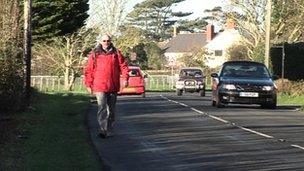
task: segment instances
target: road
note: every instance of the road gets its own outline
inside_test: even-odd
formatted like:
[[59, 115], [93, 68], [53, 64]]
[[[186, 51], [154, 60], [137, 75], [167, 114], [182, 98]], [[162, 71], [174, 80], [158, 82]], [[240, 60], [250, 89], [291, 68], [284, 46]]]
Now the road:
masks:
[[148, 171], [153, 170], [184, 171], [220, 170], [231, 171], [246, 170], [304, 170], [304, 114], [297, 111], [291, 107], [280, 106], [277, 110], [263, 109], [254, 105], [233, 105], [220, 109], [212, 107], [210, 93], [205, 97], [200, 97], [196, 94], [188, 93], [182, 96], [177, 96], [173, 93], [148, 93], [146, 99], [139, 96], [120, 96], [117, 105], [117, 118], [115, 136], [104, 139], [96, 137], [97, 124], [95, 114], [96, 106], [92, 106], [89, 119], [91, 136], [98, 152], [103, 161], [104, 170], [127, 171], [141, 170]]

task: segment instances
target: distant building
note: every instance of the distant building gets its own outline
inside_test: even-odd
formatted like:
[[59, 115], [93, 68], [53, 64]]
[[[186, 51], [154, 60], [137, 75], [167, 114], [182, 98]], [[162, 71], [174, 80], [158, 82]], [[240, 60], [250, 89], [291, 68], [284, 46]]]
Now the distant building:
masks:
[[178, 61], [179, 58], [185, 55], [191, 55], [193, 49], [206, 48], [208, 53], [206, 56], [206, 60], [205, 62], [208, 67], [214, 68], [220, 65], [228, 59], [226, 57], [227, 53], [227, 49], [232, 45], [239, 41], [241, 37], [239, 33], [235, 28], [234, 22], [227, 22], [225, 30], [223, 32], [215, 33], [213, 25], [206, 25], [206, 32], [196, 33], [182, 32], [178, 33], [177, 28], [174, 27], [173, 38], [161, 47], [165, 50], [165, 55], [167, 59], [169, 66], [173, 67], [179, 67], [182, 65]]
[[165, 49], [165, 55], [169, 64], [169, 65], [180, 66], [181, 64], [177, 62], [179, 58], [185, 55], [191, 55], [193, 49], [202, 48], [206, 46], [208, 42], [212, 40], [215, 35], [214, 30], [214, 26], [212, 25], [208, 25], [206, 31], [201, 33], [193, 33], [182, 31], [178, 33], [176, 28], [174, 28], [174, 34], [172, 39], [162, 47]]
[[208, 43], [205, 47], [208, 51], [208, 55], [207, 53], [206, 58], [205, 64], [209, 67], [214, 68], [221, 65], [222, 64], [226, 61], [227, 61], [227, 50], [233, 45], [241, 41], [241, 36], [238, 30], [235, 29], [235, 23], [232, 21], [228, 21], [227, 23], [224, 31], [218, 33], [214, 39]]

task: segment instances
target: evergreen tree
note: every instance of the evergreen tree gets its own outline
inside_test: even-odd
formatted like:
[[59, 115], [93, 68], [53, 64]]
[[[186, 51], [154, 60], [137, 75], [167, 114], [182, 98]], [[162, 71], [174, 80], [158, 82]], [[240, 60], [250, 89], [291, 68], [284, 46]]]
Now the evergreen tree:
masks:
[[88, 0], [56, 0], [52, 1], [46, 0], [33, 0], [33, 38], [35, 39], [42, 40], [53, 37], [66, 35], [72, 33], [76, 31], [84, 25], [85, 20], [88, 16], [86, 12], [88, 11]]
[[216, 24], [222, 27], [222, 29], [225, 24], [227, 19], [227, 17], [229, 14], [223, 11], [222, 8], [223, 7], [218, 6], [211, 9], [206, 9], [204, 12], [207, 16], [202, 19], [206, 20], [208, 23], [215, 24]]
[[193, 33], [194, 32], [201, 32], [208, 24], [208, 23], [205, 19], [199, 18], [198, 18], [194, 20], [181, 20], [177, 22], [178, 28], [181, 32], [181, 30], [184, 31], [188, 31]]
[[147, 31], [148, 36], [156, 40], [165, 39], [169, 37], [170, 37], [170, 29], [172, 25], [176, 23], [177, 19], [178, 18], [188, 16], [192, 14], [192, 13], [173, 12], [171, 8], [173, 5], [181, 2], [185, 0], [147, 0], [143, 2], [135, 5], [134, 10], [130, 13], [128, 15], [128, 21], [133, 25], [143, 29]]

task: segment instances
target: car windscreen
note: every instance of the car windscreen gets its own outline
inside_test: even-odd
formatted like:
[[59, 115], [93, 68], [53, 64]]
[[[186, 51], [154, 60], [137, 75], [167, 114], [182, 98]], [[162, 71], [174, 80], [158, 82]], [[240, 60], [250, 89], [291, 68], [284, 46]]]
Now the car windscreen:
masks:
[[180, 71], [180, 77], [202, 77], [203, 75], [202, 71], [198, 69], [184, 69]]
[[130, 69], [129, 74], [130, 77], [136, 77], [140, 76], [140, 72], [139, 74], [140, 71], [137, 69]]
[[221, 76], [226, 77], [239, 77], [256, 78], [269, 78], [270, 76], [268, 71], [266, 67], [262, 65], [247, 63], [239, 63], [237, 64], [233, 64], [225, 65], [222, 70], [221, 72]]

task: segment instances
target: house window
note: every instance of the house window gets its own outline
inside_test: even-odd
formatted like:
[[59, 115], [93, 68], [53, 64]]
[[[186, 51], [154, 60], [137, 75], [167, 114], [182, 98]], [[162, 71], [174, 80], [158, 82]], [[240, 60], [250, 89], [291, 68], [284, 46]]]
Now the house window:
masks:
[[214, 53], [215, 56], [222, 56], [223, 52], [222, 50], [215, 50]]

